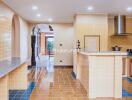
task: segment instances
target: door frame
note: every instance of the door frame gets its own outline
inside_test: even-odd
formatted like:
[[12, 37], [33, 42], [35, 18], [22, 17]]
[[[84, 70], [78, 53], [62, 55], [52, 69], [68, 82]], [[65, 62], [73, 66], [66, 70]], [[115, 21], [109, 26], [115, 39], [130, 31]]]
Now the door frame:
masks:
[[85, 47], [85, 43], [86, 37], [98, 37], [99, 39], [99, 52], [100, 50], [100, 35], [84, 35], [84, 50], [86, 46]]
[[[47, 39], [50, 38], [54, 38], [54, 36], [45, 36], [45, 55], [47, 55], [48, 54], [47, 49], [46, 45], [47, 47]], [[54, 55], [54, 53], [49, 54], [52, 55]]]

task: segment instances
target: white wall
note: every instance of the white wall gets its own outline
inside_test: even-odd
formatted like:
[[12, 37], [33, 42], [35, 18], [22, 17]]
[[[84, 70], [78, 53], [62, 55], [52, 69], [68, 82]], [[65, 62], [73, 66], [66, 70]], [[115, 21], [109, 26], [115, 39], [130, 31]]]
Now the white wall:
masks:
[[11, 57], [11, 34], [12, 26], [11, 28], [12, 23], [12, 19], [13, 13], [6, 5], [1, 2], [3, 1], [0, 1], [0, 16], [1, 14], [0, 21], [0, 60], [6, 59], [10, 57]]
[[73, 23], [75, 23], [74, 27], [75, 29], [75, 33], [77, 37], [77, 40], [80, 40], [80, 44], [81, 48], [84, 48], [84, 36], [87, 35], [99, 35], [100, 37], [100, 50], [103, 51], [107, 51], [108, 49], [108, 16], [104, 14], [77, 14], [75, 18], [75, 22]]
[[[73, 24], [54, 24], [50, 25], [52, 26], [54, 31], [55, 37], [55, 41], [54, 48], [58, 50], [62, 49], [69, 50], [73, 49], [74, 33]], [[66, 53], [55, 52], [55, 59], [54, 63], [57, 67], [57, 65], [60, 66], [73, 66], [73, 56], [72, 52]], [[32, 30], [33, 26], [37, 25], [35, 24], [31, 24], [30, 22], [30, 33], [32, 33]], [[61, 47], [58, 45], [62, 44], [63, 46]], [[60, 62], [61, 59], [63, 62]]]
[[[60, 66], [62, 65], [63, 66], [73, 66], [73, 54], [71, 50], [73, 49], [74, 33], [73, 28], [73, 24], [53, 24], [52, 26], [54, 30], [55, 38], [55, 42], [54, 46], [55, 50], [67, 50], [67, 52], [55, 52], [55, 65], [58, 66], [56, 65]], [[62, 46], [59, 45], [62, 44]], [[59, 61], [62, 60], [62, 62]]]
[[29, 36], [29, 28], [27, 22], [21, 18], [19, 18], [20, 22], [20, 57], [23, 59], [27, 59], [28, 57], [28, 51], [29, 53], [28, 49], [29, 43], [29, 38], [28, 40]]
[[[11, 53], [13, 49], [12, 50], [11, 43], [13, 38], [12, 37], [12, 27], [13, 29], [12, 23], [12, 19], [14, 14], [18, 15], [15, 12], [3, 3], [0, 0], [0, 15], [5, 16], [2, 18], [4, 18], [3, 22], [1, 19], [0, 24], [0, 60], [5, 59], [11, 57]], [[29, 30], [28, 25], [26, 21], [20, 17], [19, 16], [20, 24], [20, 40], [16, 40], [19, 41], [20, 41], [20, 55], [23, 59], [27, 59], [28, 57], [28, 52], [29, 48], [28, 50], [29, 36], [28, 38], [29, 34]], [[19, 30], [18, 28], [17, 30]]]

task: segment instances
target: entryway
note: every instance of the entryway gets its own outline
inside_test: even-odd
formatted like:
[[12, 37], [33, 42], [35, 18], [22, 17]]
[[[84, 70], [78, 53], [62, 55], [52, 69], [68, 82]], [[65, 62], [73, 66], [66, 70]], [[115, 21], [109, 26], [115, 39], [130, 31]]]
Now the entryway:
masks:
[[40, 30], [39, 34], [40, 32], [40, 39], [39, 37], [40, 41], [39, 39], [40, 46], [39, 49], [40, 47], [40, 54], [39, 52], [40, 58], [40, 64], [45, 67], [47, 67], [45, 68], [49, 71], [47, 72], [52, 72], [55, 70], [53, 69], [54, 63], [54, 50], [53, 52], [54, 46], [54, 40], [55, 42], [54, 37], [54, 32], [52, 26], [47, 24], [38, 24], [37, 26]]

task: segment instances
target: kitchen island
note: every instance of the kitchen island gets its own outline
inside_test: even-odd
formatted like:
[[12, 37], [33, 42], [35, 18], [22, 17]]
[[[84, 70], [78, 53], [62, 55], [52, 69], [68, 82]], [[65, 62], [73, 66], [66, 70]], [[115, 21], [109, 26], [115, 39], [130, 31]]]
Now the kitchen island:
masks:
[[76, 78], [79, 79], [83, 86], [87, 92], [88, 99], [89, 98], [99, 98], [97, 97], [106, 98], [122, 98], [122, 70], [123, 66], [122, 59], [128, 54], [125, 52], [94, 52], [78, 51], [77, 54], [76, 68], [73, 68], [77, 70], [74, 70], [74, 72], [76, 74]]
[[7, 60], [0, 61], [0, 100], [9, 100], [9, 90], [26, 90], [28, 86], [27, 68], [27, 66], [26, 61], [21, 59], [22, 58], [18, 58], [12, 57], [14, 58], [5, 59]]

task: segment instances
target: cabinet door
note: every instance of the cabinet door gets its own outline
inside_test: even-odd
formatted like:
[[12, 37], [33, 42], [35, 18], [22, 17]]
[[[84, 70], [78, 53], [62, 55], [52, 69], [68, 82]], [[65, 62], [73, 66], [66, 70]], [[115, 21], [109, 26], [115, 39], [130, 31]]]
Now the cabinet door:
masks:
[[[125, 65], [125, 75], [128, 77], [132, 77], [132, 59], [130, 58], [126, 58]], [[123, 70], [123, 72], [124, 72], [124, 71]]]
[[132, 77], [132, 58], [130, 61], [129, 72], [129, 76]]
[[126, 75], [126, 58], [123, 58], [123, 66], [122, 75]]

